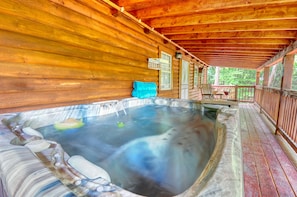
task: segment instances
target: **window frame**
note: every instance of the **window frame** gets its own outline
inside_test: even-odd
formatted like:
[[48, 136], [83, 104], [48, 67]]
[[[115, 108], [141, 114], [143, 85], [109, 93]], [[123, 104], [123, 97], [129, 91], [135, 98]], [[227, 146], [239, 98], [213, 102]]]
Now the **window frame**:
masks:
[[194, 64], [194, 73], [193, 82], [193, 86], [194, 88], [198, 88], [199, 82], [199, 70], [198, 65]]
[[[160, 61], [161, 67], [159, 71], [159, 90], [161, 91], [172, 90], [173, 85], [172, 82], [172, 55], [169, 54], [169, 53], [162, 51], [160, 53]], [[163, 81], [164, 79], [164, 75], [162, 74], [167, 74], [168, 77], [169, 75], [169, 83]], [[163, 55], [167, 56], [169, 58], [163, 58]]]

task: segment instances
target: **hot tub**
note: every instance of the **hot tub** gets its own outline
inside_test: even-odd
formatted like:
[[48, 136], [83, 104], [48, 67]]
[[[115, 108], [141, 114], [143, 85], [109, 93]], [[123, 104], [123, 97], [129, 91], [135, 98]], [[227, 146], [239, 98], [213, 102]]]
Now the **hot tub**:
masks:
[[[80, 196], [201, 196], [222, 196], [226, 195], [243, 196], [242, 171], [242, 161], [240, 137], [238, 126], [238, 113], [236, 108], [225, 107], [221, 105], [207, 104], [186, 100], [157, 98], [145, 99], [131, 99], [118, 100], [32, 111], [15, 114], [6, 114], [7, 118], [3, 122], [13, 133], [2, 127], [0, 153], [5, 157], [9, 156], [19, 158], [8, 163], [24, 163], [21, 169], [1, 165], [1, 178], [5, 193], [9, 196], [25, 196], [28, 192], [32, 194], [53, 193], [57, 192], [55, 196], [75, 195]], [[39, 183], [33, 175], [31, 180], [30, 175], [42, 170], [46, 170], [46, 176], [38, 176]], [[42, 166], [36, 169], [25, 162], [27, 160]], [[12, 185], [13, 179], [24, 180], [18, 184], [18, 189]], [[33, 185], [36, 190], [29, 192]], [[17, 171], [26, 171], [18, 174]], [[50, 176], [51, 181], [46, 181]]]

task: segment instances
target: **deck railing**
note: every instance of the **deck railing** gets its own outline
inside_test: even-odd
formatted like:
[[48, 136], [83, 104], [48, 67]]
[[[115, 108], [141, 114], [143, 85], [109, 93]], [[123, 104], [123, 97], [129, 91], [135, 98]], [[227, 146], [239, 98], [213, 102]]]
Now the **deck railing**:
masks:
[[223, 99], [238, 101], [243, 102], [254, 102], [255, 88], [255, 86], [229, 86], [222, 85], [218, 86], [211, 86], [218, 92], [223, 93], [225, 94], [219, 95], [215, 95], [215, 97], [220, 97]]
[[286, 90], [282, 91], [278, 89], [266, 87], [262, 88], [260, 87], [256, 87], [255, 92], [255, 102], [259, 105], [261, 109], [272, 121], [275, 125], [277, 129], [276, 130], [282, 135], [297, 153], [297, 91], [290, 91]]
[[297, 153], [297, 91], [288, 91], [290, 90], [281, 91], [280, 89], [267, 87], [253, 86], [226, 86], [212, 86], [216, 91], [224, 94], [215, 95], [215, 98], [219, 98], [243, 102], [256, 102], [260, 107], [260, 111], [265, 113], [275, 125], [277, 129], [276, 130], [283, 136]]

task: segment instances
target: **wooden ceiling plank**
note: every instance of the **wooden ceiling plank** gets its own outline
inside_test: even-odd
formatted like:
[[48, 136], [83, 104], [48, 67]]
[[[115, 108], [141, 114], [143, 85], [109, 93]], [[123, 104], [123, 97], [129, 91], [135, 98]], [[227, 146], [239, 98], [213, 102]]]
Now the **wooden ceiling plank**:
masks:
[[223, 62], [219, 62], [215, 61], [217, 62], [209, 62], [208, 64], [211, 66], [228, 67], [234, 68], [251, 69], [256, 70], [257, 65], [260, 63], [256, 62], [258, 63], [252, 63], [236, 62], [225, 62], [227, 63]]
[[264, 38], [279, 39], [279, 38], [286, 39], [295, 39], [297, 36], [297, 32], [295, 31], [286, 31], [283, 30], [279, 31], [255, 31], [227, 32], [223, 32], [203, 33], [194, 33], [186, 34], [168, 35], [167, 37], [171, 40], [173, 41], [178, 40], [189, 40], [208, 39], [228, 39], [226, 38], [235, 39], [247, 38], [260, 39]]
[[192, 49], [191, 52], [229, 52], [246, 53], [255, 53], [259, 54], [264, 53], [271, 53], [271, 54], [279, 52], [279, 50], [275, 50], [259, 49], [238, 49], [234, 50], [230, 49], [217, 49], [205, 48], [207, 49], [203, 48], [205, 49]]
[[226, 55], [232, 55], [247, 56], [251, 56], [266, 57], [270, 57], [276, 54], [277, 54], [277, 52], [275, 53], [242, 53], [232, 52], [234, 53], [230, 52], [226, 53], [212, 52], [202, 52], [192, 51], [191, 53], [198, 56], [201, 55], [213, 55], [211, 54], [217, 55], [221, 55], [219, 54]]
[[168, 0], [164, 1], [156, 0], [113, 0], [113, 2], [120, 6], [125, 8], [126, 11], [131, 11], [143, 9], [152, 7], [157, 6], [165, 6], [169, 3], [178, 1], [176, 0]]
[[253, 44], [255, 45], [249, 45], [247, 46], [246, 44], [236, 45], [236, 46], [232, 44], [227, 44], [215, 45], [211, 46], [209, 45], [201, 44], [199, 45], [195, 45], [187, 46], [187, 49], [207, 49], [205, 48], [212, 49], [222, 49], [220, 50], [227, 49], [234, 49], [238, 50], [243, 49], [257, 49], [278, 50], [282, 50], [284, 47], [284, 45], [259, 45]]
[[184, 26], [189, 26], [199, 24], [221, 24], [225, 23], [238, 22], [269, 20], [278, 20], [293, 19], [297, 19], [297, 3], [292, 5], [288, 5], [268, 7], [257, 7], [259, 8], [251, 7], [241, 8], [226, 10], [216, 10], [212, 12], [206, 13], [202, 13], [187, 15], [180, 16], [162, 17], [154, 18], [149, 21], [148, 25], [155, 28], [173, 27]]
[[285, 31], [288, 30], [288, 31], [292, 30], [296, 31], [297, 29], [297, 20], [295, 19], [293, 20], [281, 20], [261, 21], [245, 22], [243, 23], [239, 22], [229, 23], [218, 25], [220, 24], [214, 25], [204, 25], [206, 24], [181, 27], [176, 27], [162, 28], [157, 30], [162, 34], [167, 35], [183, 34], [190, 33], [200, 33], [221, 32], [229, 32], [250, 31], [274, 31], [281, 30]]
[[232, 55], [245, 56], [266, 57], [270, 57], [276, 54], [274, 53], [259, 53], [253, 52], [255, 53], [249, 52], [250, 53], [244, 52], [245, 53], [235, 51], [229, 52], [218, 52], [214, 51], [214, 52], [207, 51], [203, 52], [193, 51], [191, 53], [196, 55], [200, 54], [198, 55]]
[[254, 64], [254, 63], [258, 64], [260, 62], [264, 62], [268, 59], [258, 60], [249, 60], [246, 62], [236, 59], [228, 58], [223, 58], [225, 59], [219, 58], [214, 58], [214, 57], [212, 58], [200, 56], [201, 60], [209, 64], [212, 64], [210, 63], [216, 61], [219, 63], [216, 65], [220, 66], [218, 65], [223, 65], [225, 61], [229, 63], [233, 62], [234, 64], [234, 62], [239, 63], [244, 63], [242, 62], [249, 64]]
[[221, 1], [215, 0], [168, 0], [164, 1], [158, 0], [111, 0], [135, 17], [136, 21], [142, 20], [138, 24], [146, 26], [148, 24], [153, 27], [155, 31], [159, 32], [162, 37], [166, 37], [192, 54], [208, 64], [221, 66], [257, 69], [266, 62], [285, 48], [291, 43], [297, 41], [297, 0], [225, 0]]
[[187, 49], [190, 51], [198, 49], [204, 50], [202, 49], [207, 49], [212, 50], [210, 49], [219, 50], [229, 50], [227, 49], [232, 50], [255, 50], [259, 49], [268, 50], [275, 50], [280, 51], [284, 48], [282, 47], [271, 46], [269, 47], [263, 47], [263, 45], [260, 49], [260, 47], [257, 48], [252, 46], [251, 48], [251, 46], [247, 47], [242, 46], [238, 47], [230, 46], [222, 46], [224, 47], [220, 46], [221, 47], [217, 46], [212, 47], [210, 46], [194, 46]]
[[243, 39], [217, 39], [215, 40], [191, 40], [175, 41], [177, 44], [185, 46], [188, 45], [205, 44], [209, 45], [213, 44], [217, 45], [226, 44], [232, 44], [237, 45], [244, 44], [248, 44], [267, 45], [288, 45], [290, 44], [290, 40], [284, 39]]
[[[202, 12], [216, 10], [224, 8], [224, 9], [229, 8], [237, 8], [249, 6], [257, 6], [261, 5], [265, 6], [272, 5], [279, 5], [285, 3], [297, 2], [294, 0], [260, 0], [262, 1], [256, 0], [243, 1], [233, 0], [224, 1], [212, 0], [195, 0], [197, 1], [189, 0], [185, 0], [181, 1], [180, 0], [162, 5], [152, 4], [155, 6], [145, 8], [135, 11], [135, 17], [142, 19], [148, 19], [163, 16], [182, 15]], [[129, 5], [133, 5], [130, 3], [121, 3], [119, 4], [125, 7]], [[144, 4], [146, 0], [142, 0], [142, 4]], [[118, 0], [121, 1], [128, 1], [126, 0]]]
[[[221, 57], [217, 58], [213, 57], [205, 57], [201, 56], [200, 58], [205, 62], [209, 63], [209, 65], [211, 61], [218, 61], [218, 62], [223, 64], [224, 61], [233, 62], [241, 62], [237, 59], [228, 58], [224, 58], [222, 59]], [[245, 63], [247, 63], [251, 64], [256, 63], [263, 62], [267, 59], [264, 59], [260, 60], [250, 60]]]
[[[242, 62], [246, 61], [250, 63], [258, 62], [256, 63], [258, 63], [267, 61], [269, 58], [256, 59], [244, 58], [230, 58], [232, 57], [227, 58], [215, 57], [211, 57], [210, 56], [209, 61], [212, 60], [212, 61], [217, 60], [219, 63], [219, 61], [224, 62], [222, 61], [227, 61], [231, 62], [232, 61]], [[207, 59], [205, 62], [209, 63]], [[199, 58], [203, 59], [203, 55], [202, 57]], [[206, 59], [208, 58], [206, 57], [205, 57]]]
[[223, 60], [224, 59], [233, 59], [233, 60], [248, 59], [249, 61], [256, 60], [265, 60], [270, 58], [268, 57], [263, 57], [247, 56], [243, 56], [227, 55], [198, 55], [199, 58], [208, 58], [215, 59], [215, 58]]
[[204, 57], [205, 59], [205, 57], [212, 58], [229, 59], [242, 59], [246, 58], [251, 60], [260, 59], [267, 59], [267, 57], [258, 57], [250, 55], [251, 56], [246, 56], [232, 55], [226, 54], [228, 55], [221, 54], [213, 55], [201, 54], [197, 54], [200, 58]]
[[203, 61], [208, 63], [209, 65], [216, 66], [224, 66], [228, 67], [233, 64], [234, 65], [249, 65], [248, 67], [252, 66], [254, 69], [257, 68], [257, 65], [262, 62], [265, 62], [265, 60], [253, 61], [242, 61], [226, 59], [222, 60], [218, 59], [202, 59]]

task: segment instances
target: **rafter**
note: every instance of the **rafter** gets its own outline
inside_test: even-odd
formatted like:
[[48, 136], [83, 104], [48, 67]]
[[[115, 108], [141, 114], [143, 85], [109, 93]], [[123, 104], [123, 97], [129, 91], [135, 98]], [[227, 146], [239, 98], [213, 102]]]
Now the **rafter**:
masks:
[[252, 56], [242, 56], [238, 55], [224, 54], [226, 55], [222, 54], [212, 55], [207, 55], [199, 54], [199, 57], [203, 59], [204, 58], [208, 58], [212, 59], [216, 58], [221, 59], [239, 60], [243, 59], [256, 60], [262, 60], [260, 61], [268, 59], [270, 57], [266, 57]]
[[250, 54], [253, 53], [260, 54], [264, 54], [268, 53], [270, 54], [274, 54], [279, 52], [279, 50], [275, 50], [259, 49], [228, 49], [218, 49], [208, 48], [204, 48], [202, 49], [192, 49], [191, 52], [193, 53], [197, 52], [214, 53], [218, 52], [225, 53], [231, 52], [242, 53], [246, 53]]
[[279, 51], [283, 49], [284, 47], [284, 45], [256, 45], [258, 44], [250, 45], [243, 44], [239, 45], [228, 44], [214, 45], [209, 46], [211, 45], [199, 44], [201, 45], [195, 45], [187, 46], [188, 51], [189, 50], [198, 49], [234, 49], [238, 50], [245, 49], [257, 49], [274, 50], [279, 50]]
[[[134, 13], [137, 18], [145, 19], [154, 18], [162, 16], [184, 15], [208, 11], [224, 9], [231, 8], [238, 8], [250, 6], [256, 6], [263, 5], [261, 6], [274, 5], [279, 5], [283, 3], [287, 3], [296, 2], [295, 0], [260, 0], [262, 1], [256, 0], [243, 1], [233, 0], [224, 1], [212, 0], [195, 0], [197, 1], [189, 0], [184, 0], [182, 1], [178, 0], [174, 2], [167, 2], [167, 4], [160, 5], [156, 5], [156, 3], [152, 3], [151, 6], [144, 6], [143, 9], [136, 10]], [[126, 7], [130, 4], [128, 3], [125, 4], [121, 1], [128, 1], [126, 0], [118, 0], [122, 3], [119, 4]], [[138, 2], [140, 1], [142, 0], [138, 0]]]
[[226, 0], [222, 1], [216, 0], [163, 0], [110, 0], [125, 8], [131, 15], [135, 16], [134, 20], [141, 25], [151, 30], [175, 45], [183, 48], [192, 55], [211, 65], [238, 67], [257, 69], [262, 65], [289, 45], [297, 40], [297, 0]]
[[256, 39], [258, 40], [252, 39], [216, 39], [214, 40], [190, 40], [180, 41], [176, 41], [177, 44], [185, 46], [188, 45], [197, 45], [201, 44], [214, 45], [233, 44], [236, 45], [244, 44], [248, 45], [252, 44], [253, 45], [286, 45], [290, 44], [290, 40], [284, 39]]
[[156, 0], [122, 0], [113, 0], [113, 2], [115, 2], [120, 6], [125, 8], [125, 10], [130, 11], [136, 10], [143, 9], [154, 6], [164, 6], [169, 3], [172, 2], [176, 2], [176, 0], [168, 0], [164, 1]]
[[209, 64], [209, 65], [216, 66], [231, 67], [244, 68], [257, 69], [258, 65], [265, 62], [267, 60], [257, 60], [243, 59], [237, 60], [231, 59], [227, 57], [221, 58], [223, 57], [215, 58], [207, 58], [201, 57], [201, 60]]
[[240, 8], [225, 10], [216, 10], [211, 12], [194, 14], [181, 16], [161, 17], [152, 19], [147, 23], [152, 27], [157, 28], [172, 27], [183, 26], [187, 26], [199, 24], [220, 24], [224, 23], [252, 21], [269, 20], [277, 20], [282, 19], [280, 20], [291, 19], [297, 19], [297, 4], [291, 4], [293, 5], [288, 5], [268, 7], [250, 7]]
[[243, 32], [245, 31], [237, 32], [224, 32], [204, 33], [194, 33], [186, 34], [168, 35], [167, 37], [173, 41], [178, 40], [188, 40], [209, 39], [234, 39], [249, 38], [258, 39], [267, 38], [276, 39], [280, 38], [287, 39], [296, 39], [297, 35], [297, 31], [286, 31], [283, 30], [279, 31], [249, 31]]
[[246, 22], [244, 23], [238, 22], [222, 24], [212, 25], [197, 25], [181, 27], [174, 27], [164, 28], [158, 29], [159, 32], [165, 35], [183, 34], [190, 33], [200, 33], [221, 32], [230, 32], [251, 31], [265, 31], [288, 30], [292, 30], [296, 31], [297, 29], [297, 20], [295, 19], [293, 20], [282, 20], [260, 21]]
[[272, 57], [270, 56], [276, 54], [274, 53], [264, 53], [250, 52], [240, 53], [236, 51], [228, 52], [214, 52], [216, 51], [212, 52], [198, 52], [194, 51], [196, 52], [192, 52], [190, 53], [194, 54], [198, 56], [203, 55], [230, 55], [245, 56], [262, 57]]

